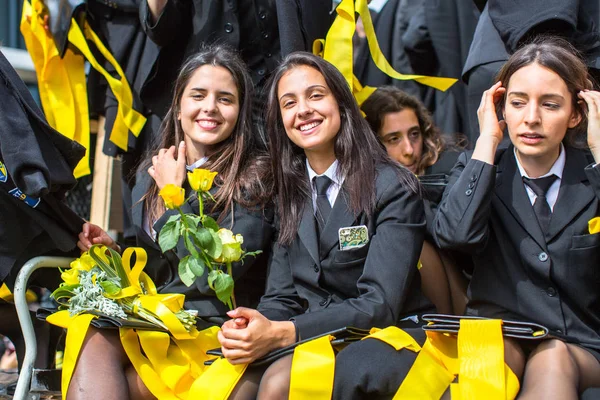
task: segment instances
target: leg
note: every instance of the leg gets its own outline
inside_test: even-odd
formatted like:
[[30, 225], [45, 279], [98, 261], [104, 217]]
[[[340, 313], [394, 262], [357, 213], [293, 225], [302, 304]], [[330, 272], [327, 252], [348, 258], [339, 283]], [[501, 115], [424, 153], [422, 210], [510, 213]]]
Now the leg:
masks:
[[541, 398], [548, 399], [578, 399], [579, 393], [590, 387], [600, 386], [600, 364], [593, 355], [586, 350], [576, 345], [568, 344], [555, 339], [542, 342], [532, 353], [526, 365], [523, 385], [519, 399]]
[[284, 400], [288, 399], [290, 387], [290, 380], [293, 355], [287, 355], [273, 362], [266, 370], [260, 382], [257, 399], [260, 400]]
[[129, 391], [129, 398], [132, 400], [152, 400], [157, 399], [148, 389], [141, 379], [137, 372], [133, 367], [134, 366], [129, 365], [125, 371], [125, 375], [127, 380]]
[[265, 371], [268, 366], [263, 366], [255, 367], [249, 366], [233, 390], [229, 397], [229, 400], [255, 400], [257, 396], [261, 379]]
[[455, 315], [460, 315], [464, 314], [468, 302], [467, 291], [468, 282], [455, 262], [446, 254], [442, 251], [439, 251], [438, 253], [443, 264], [447, 276], [452, 304], [452, 308]]
[[[128, 382], [124, 372], [125, 368], [129, 361], [122, 347], [117, 331], [101, 330], [90, 327], [83, 344], [72, 379], [69, 386], [68, 400], [79, 399], [91, 400], [98, 399], [129, 399]], [[101, 386], [102, 390], [98, 390]]]
[[425, 241], [421, 252], [420, 259], [422, 267], [419, 270], [421, 277], [421, 285], [423, 292], [433, 303], [439, 313], [446, 314], [451, 314], [453, 311], [448, 277], [445, 270], [444, 265], [440, 257], [436, 248], [429, 242]]
[[[391, 399], [397, 391], [416, 359], [417, 354], [409, 350], [403, 350], [397, 351], [392, 347], [383, 342], [376, 339], [367, 339], [352, 344], [341, 351], [336, 358], [336, 366], [334, 384], [333, 399], [348, 400], [371, 399], [376, 400]], [[424, 330], [418, 328], [404, 330], [415, 338], [419, 344], [423, 344], [425, 340]]]

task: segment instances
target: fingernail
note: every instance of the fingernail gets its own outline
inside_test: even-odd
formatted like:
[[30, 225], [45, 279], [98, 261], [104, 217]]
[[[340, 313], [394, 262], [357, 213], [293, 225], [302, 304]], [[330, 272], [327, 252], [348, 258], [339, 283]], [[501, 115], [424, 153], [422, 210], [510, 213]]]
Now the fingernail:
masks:
[[185, 142], [183, 141], [180, 142], [180, 147], [184, 147], [185, 146]]

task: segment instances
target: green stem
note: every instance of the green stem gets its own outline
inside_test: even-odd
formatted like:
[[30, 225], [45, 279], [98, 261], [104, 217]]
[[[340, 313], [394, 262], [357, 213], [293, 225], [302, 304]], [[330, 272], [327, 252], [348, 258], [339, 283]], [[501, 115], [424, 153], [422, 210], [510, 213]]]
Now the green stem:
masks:
[[[235, 284], [231, 296], [231, 300], [233, 304], [233, 309], [237, 308], [237, 306], [235, 296]], [[231, 262], [227, 262], [227, 272], [232, 279], [233, 279], [232, 268], [232, 264]]]
[[201, 221], [202, 221], [204, 216], [203, 207], [203, 196], [201, 191], [197, 191], [197, 195], [199, 202], [199, 216], [201, 217]]

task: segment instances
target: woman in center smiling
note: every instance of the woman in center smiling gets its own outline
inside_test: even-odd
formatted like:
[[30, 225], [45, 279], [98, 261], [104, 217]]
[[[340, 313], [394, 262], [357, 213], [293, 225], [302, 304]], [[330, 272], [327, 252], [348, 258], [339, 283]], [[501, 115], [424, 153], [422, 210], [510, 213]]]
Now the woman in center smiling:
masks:
[[[219, 334], [224, 356], [233, 364], [249, 363], [278, 348], [346, 326], [366, 328], [405, 324], [404, 318], [432, 310], [432, 304], [421, 294], [417, 263], [425, 232], [425, 217], [417, 179], [412, 173], [390, 159], [364, 120], [344, 78], [336, 68], [320, 58], [307, 53], [294, 53], [287, 57], [273, 75], [268, 95], [267, 126], [276, 193], [276, 206], [279, 222], [279, 234], [269, 271], [266, 292], [256, 310], [241, 308], [228, 312], [232, 319], [224, 324]], [[292, 356], [285, 356], [266, 368], [249, 367], [230, 398], [252, 398], [275, 399], [288, 397]]]

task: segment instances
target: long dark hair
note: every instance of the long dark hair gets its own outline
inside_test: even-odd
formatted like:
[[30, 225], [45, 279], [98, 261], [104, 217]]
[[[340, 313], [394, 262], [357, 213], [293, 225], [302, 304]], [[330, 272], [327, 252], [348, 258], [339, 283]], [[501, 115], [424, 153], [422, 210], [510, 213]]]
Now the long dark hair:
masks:
[[[593, 89], [593, 84], [586, 65], [575, 48], [567, 40], [553, 36], [540, 36], [535, 38], [529, 43], [522, 47], [513, 54], [499, 72], [496, 78], [496, 82], [501, 81], [503, 86], [507, 89], [511, 76], [520, 69], [532, 64], [538, 64], [556, 73], [565, 83], [572, 97], [572, 105], [574, 109], [581, 117], [581, 121], [576, 127], [568, 129], [564, 140], [569, 145], [580, 147], [585, 146], [581, 134], [585, 133], [587, 128], [587, 114], [584, 102], [578, 102], [578, 92], [585, 89]], [[506, 100], [506, 94], [499, 105], [503, 110]]]
[[[183, 65], [175, 83], [172, 103], [163, 121], [157, 142], [148, 152], [139, 170], [145, 172], [151, 165], [152, 156], [156, 155], [160, 149], [176, 146], [184, 139], [184, 133], [178, 117], [182, 95], [189, 81], [197, 69], [205, 65], [219, 66], [225, 68], [231, 73], [239, 94], [239, 113], [236, 125], [231, 135], [225, 140], [215, 145], [206, 163], [202, 167], [219, 172], [214, 182], [219, 188], [214, 196], [215, 202], [213, 210], [222, 209], [220, 219], [232, 208], [232, 201], [236, 202], [247, 208], [259, 207], [270, 201], [272, 194], [272, 180], [270, 174], [268, 156], [257, 148], [256, 139], [252, 133], [251, 109], [252, 105], [253, 85], [244, 63], [236, 53], [225, 46], [216, 45], [205, 47], [199, 52], [191, 56]], [[141, 200], [145, 200], [145, 211], [152, 223], [164, 212], [164, 204], [159, 198], [157, 185], [153, 184]]]
[[[295, 236], [299, 225], [305, 203], [311, 196], [310, 188], [306, 173], [305, 155], [304, 150], [288, 139], [283, 123], [278, 100], [278, 85], [283, 75], [298, 66], [307, 66], [320, 72], [339, 105], [341, 125], [334, 144], [335, 155], [339, 163], [338, 172], [344, 179], [344, 188], [349, 195], [350, 207], [355, 214], [364, 212], [370, 215], [374, 212], [376, 201], [376, 165], [383, 163], [399, 166], [390, 159], [373, 134], [367, 122], [363, 119], [357, 104], [343, 75], [331, 64], [321, 58], [305, 52], [296, 52], [287, 56], [272, 75], [268, 88], [268, 102], [266, 120], [275, 189], [277, 196], [277, 209], [280, 216], [280, 229], [279, 242], [285, 245], [291, 243]], [[418, 183], [414, 175], [404, 168], [398, 168], [399, 181], [417, 193]]]

